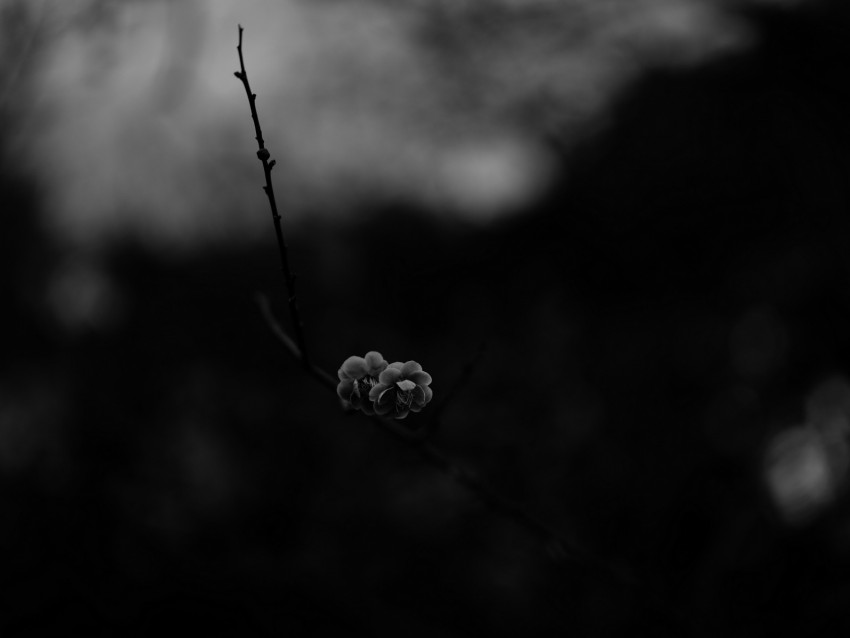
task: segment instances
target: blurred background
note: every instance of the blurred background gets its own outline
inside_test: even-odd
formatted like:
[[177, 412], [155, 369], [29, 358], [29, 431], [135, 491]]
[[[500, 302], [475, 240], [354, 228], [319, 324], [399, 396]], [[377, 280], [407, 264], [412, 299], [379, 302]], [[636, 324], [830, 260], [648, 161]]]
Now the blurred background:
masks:
[[[512, 636], [517, 635], [832, 636], [850, 631], [850, 512], [847, 483], [850, 424], [850, 121], [850, 93], [843, 60], [850, 45], [850, 9], [840, 0], [694, 0], [266, 1], [0, 0], [0, 553], [1, 635], [146, 635], [164, 628], [232, 635]], [[266, 327], [253, 297], [262, 291], [288, 326], [285, 296], [246, 96], [237, 79], [237, 24], [243, 25], [245, 60], [269, 149], [312, 359], [333, 373], [347, 356], [378, 349], [389, 361], [416, 359], [433, 375], [434, 402], [416, 420], [441, 412], [432, 440], [639, 585], [628, 586], [597, 570], [561, 561], [513, 521], [498, 516], [408, 448], [341, 408], [336, 398], [303, 373]], [[441, 403], [460, 380], [464, 386], [446, 406]]]

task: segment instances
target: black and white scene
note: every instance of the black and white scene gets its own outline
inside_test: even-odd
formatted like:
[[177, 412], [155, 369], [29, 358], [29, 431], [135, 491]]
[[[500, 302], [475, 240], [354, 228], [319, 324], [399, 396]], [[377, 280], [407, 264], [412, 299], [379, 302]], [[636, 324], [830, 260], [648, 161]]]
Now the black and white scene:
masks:
[[850, 635], [850, 69], [850, 4], [844, 0], [80, 0], [0, 0], [0, 637], [149, 636], [351, 637], [828, 638]]

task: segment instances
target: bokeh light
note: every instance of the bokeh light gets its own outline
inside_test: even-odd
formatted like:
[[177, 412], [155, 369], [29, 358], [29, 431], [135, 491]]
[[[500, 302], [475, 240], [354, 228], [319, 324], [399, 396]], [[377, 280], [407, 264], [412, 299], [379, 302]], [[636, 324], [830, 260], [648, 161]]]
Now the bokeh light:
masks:
[[131, 234], [163, 242], [192, 243], [225, 235], [251, 237], [265, 227], [246, 99], [234, 77], [237, 22], [245, 26], [245, 55], [267, 141], [281, 168], [276, 173], [288, 218], [306, 213], [351, 216], [382, 200], [405, 201], [440, 214], [484, 221], [527, 208], [545, 192], [556, 166], [544, 138], [557, 135], [560, 147], [571, 148], [603, 126], [610, 107], [630, 84], [649, 69], [686, 67], [753, 45], [753, 33], [734, 6], [702, 0], [618, 0], [520, 3], [497, 1], [476, 4], [264, 1], [237, 6], [225, 1], [75, 3], [2, 1], [8, 13], [15, 9], [18, 37], [4, 48], [16, 70], [5, 78], [4, 98], [19, 121], [7, 150], [44, 189], [51, 227], [58, 236], [84, 242]]
[[850, 458], [850, 386], [845, 379], [838, 377], [822, 382], [809, 396], [806, 407], [808, 422], [806, 426], [783, 430], [771, 440], [765, 452], [765, 479], [775, 506], [780, 514], [788, 523], [796, 525], [810, 522], [832, 505], [846, 488], [848, 466]]

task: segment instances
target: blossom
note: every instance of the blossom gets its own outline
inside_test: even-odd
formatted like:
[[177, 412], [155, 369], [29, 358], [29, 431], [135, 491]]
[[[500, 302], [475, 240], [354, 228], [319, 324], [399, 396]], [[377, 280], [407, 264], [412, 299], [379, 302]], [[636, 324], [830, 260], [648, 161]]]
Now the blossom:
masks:
[[337, 394], [344, 401], [370, 415], [375, 413], [369, 398], [370, 392], [378, 383], [378, 377], [388, 366], [387, 362], [379, 352], [370, 351], [364, 357], [352, 356], [345, 360], [338, 372], [339, 383], [337, 387]]
[[392, 412], [395, 419], [404, 419], [410, 411], [418, 412], [431, 400], [433, 393], [429, 385], [432, 380], [430, 375], [422, 369], [421, 365], [413, 360], [405, 363], [397, 362], [388, 365], [379, 375], [378, 382], [369, 392], [369, 398], [373, 402], [375, 412], [380, 415], [386, 415]]

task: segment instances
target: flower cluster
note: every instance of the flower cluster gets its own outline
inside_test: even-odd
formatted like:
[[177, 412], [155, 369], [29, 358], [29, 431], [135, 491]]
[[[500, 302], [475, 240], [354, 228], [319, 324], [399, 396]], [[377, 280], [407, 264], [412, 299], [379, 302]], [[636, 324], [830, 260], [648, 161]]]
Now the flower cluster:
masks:
[[352, 356], [345, 360], [338, 372], [339, 381], [337, 392], [341, 399], [354, 408], [362, 410], [366, 414], [390, 415], [397, 419], [405, 419], [410, 412], [418, 412], [431, 401], [433, 393], [429, 386], [432, 380], [430, 375], [422, 369], [421, 365], [414, 361], [387, 363], [379, 352], [371, 351], [363, 357]]

